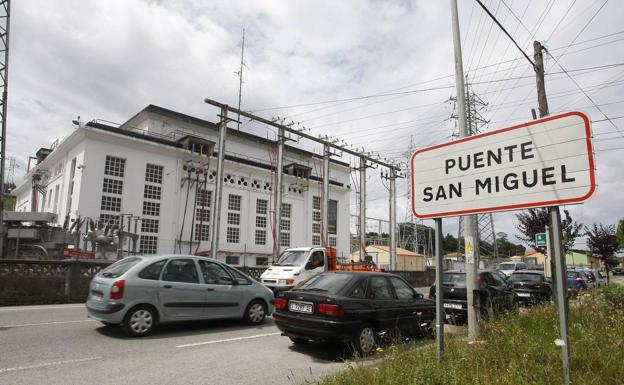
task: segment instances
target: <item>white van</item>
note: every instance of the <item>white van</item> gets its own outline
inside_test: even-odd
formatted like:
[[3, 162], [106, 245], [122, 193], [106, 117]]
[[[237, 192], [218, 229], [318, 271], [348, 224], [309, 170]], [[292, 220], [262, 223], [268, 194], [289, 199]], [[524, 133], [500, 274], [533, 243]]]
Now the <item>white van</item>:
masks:
[[526, 270], [528, 267], [526, 263], [522, 262], [515, 262], [511, 261], [509, 262], [505, 262], [498, 264], [497, 269], [504, 273], [508, 278], [514, 271], [521, 270]]

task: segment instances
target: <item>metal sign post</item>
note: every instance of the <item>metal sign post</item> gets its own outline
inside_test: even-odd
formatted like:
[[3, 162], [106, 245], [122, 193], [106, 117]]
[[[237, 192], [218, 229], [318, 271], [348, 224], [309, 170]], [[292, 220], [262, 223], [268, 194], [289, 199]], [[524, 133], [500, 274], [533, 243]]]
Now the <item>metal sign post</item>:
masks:
[[435, 290], [436, 296], [436, 333], [437, 353], [437, 357], [440, 362], [444, 353], [444, 329], [445, 315], [443, 305], [443, 250], [442, 219], [435, 219], [435, 242], [436, 264], [436, 286]]
[[550, 208], [550, 221], [552, 226], [554, 242], [553, 243], [554, 258], [556, 267], [555, 271], [557, 291], [557, 303], [559, 311], [560, 337], [561, 341], [564, 381], [566, 385], [570, 384], [569, 359], [568, 321], [566, 298], [567, 291], [566, 278], [568, 277], [564, 276], [565, 267], [564, 257], [562, 247], [562, 238], [561, 221], [559, 207], [555, 206]]

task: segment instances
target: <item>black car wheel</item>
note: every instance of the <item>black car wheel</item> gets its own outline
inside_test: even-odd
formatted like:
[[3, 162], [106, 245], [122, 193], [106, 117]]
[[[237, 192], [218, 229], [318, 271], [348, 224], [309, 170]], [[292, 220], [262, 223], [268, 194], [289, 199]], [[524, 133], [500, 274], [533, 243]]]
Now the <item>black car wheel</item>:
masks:
[[366, 323], [361, 326], [358, 332], [353, 339], [353, 344], [356, 351], [363, 357], [364, 357], [373, 353], [377, 346], [377, 337], [376, 332], [373, 325]]
[[139, 337], [146, 336], [152, 333], [157, 324], [158, 317], [157, 312], [152, 306], [146, 305], [137, 305], [127, 312], [121, 324], [124, 333], [132, 337]]
[[482, 307], [482, 314], [484, 318], [488, 319], [492, 319], [495, 315], [495, 311], [494, 306], [492, 300], [488, 297], [486, 301], [485, 306]]
[[252, 325], [256, 325], [260, 324], [265, 321], [267, 310], [267, 306], [263, 301], [259, 300], [254, 300], [248, 305], [245, 311], [244, 319], [246, 323]]

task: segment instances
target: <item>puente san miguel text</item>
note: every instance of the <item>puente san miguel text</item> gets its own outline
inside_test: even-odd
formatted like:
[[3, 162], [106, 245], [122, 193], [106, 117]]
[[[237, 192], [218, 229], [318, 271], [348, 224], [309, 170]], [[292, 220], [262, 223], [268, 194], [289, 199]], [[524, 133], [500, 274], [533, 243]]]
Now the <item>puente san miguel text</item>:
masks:
[[421, 218], [430, 218], [564, 204], [579, 203], [589, 198], [595, 190], [594, 162], [591, 141], [590, 119], [582, 112], [570, 112], [494, 131], [418, 150], [412, 156], [412, 194], [414, 215]]

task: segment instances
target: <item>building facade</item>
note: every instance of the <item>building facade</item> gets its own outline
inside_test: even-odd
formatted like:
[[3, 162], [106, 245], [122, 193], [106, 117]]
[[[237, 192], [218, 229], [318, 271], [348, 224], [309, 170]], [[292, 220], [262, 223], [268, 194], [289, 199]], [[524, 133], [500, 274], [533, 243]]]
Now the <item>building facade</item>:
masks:
[[[182, 253], [207, 253], [210, 249], [211, 221], [215, 205], [216, 154], [214, 147], [219, 135], [217, 126], [213, 123], [159, 107], [150, 105], [120, 126], [91, 122], [82, 124], [53, 148], [38, 155], [38, 163], [29, 171], [24, 180], [13, 192], [16, 196], [16, 211], [44, 211], [57, 213], [60, 226], [67, 218], [93, 218], [100, 229], [108, 225], [120, 227], [127, 232], [137, 234], [136, 249], [143, 254]], [[322, 244], [322, 156], [291, 146], [285, 146], [284, 156], [282, 213], [278, 232], [272, 221], [276, 156], [276, 142], [248, 133], [228, 128], [223, 175], [224, 179], [221, 209], [219, 259], [235, 265], [248, 266], [264, 265], [272, 260], [274, 243], [280, 242], [281, 249]], [[338, 256], [349, 256], [350, 166], [332, 159], [330, 166], [328, 244], [337, 248]], [[122, 244], [124, 254], [132, 252], [132, 239], [127, 238]]]

